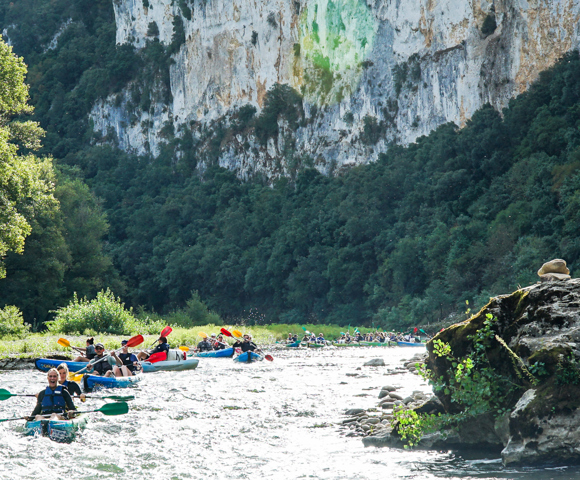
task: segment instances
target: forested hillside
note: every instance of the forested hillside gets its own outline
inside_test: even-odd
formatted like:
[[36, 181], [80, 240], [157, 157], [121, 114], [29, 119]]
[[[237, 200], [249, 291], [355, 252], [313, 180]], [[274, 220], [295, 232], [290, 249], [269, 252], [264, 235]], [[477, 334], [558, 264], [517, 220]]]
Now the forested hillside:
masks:
[[[230, 122], [216, 123], [203, 142], [189, 135], [175, 137], [169, 124], [166, 144], [156, 158], [126, 154], [111, 145], [98, 147], [87, 116], [94, 101], [143, 76], [164, 76], [172, 52], [155, 41], [138, 53], [128, 46], [115, 47], [113, 11], [109, 1], [42, 2], [1, 0], [0, 18], [2, 29], [27, 17], [29, 29], [10, 29], [10, 41], [29, 66], [28, 80], [36, 119], [47, 131], [44, 152], [54, 155], [59, 172], [55, 194], [61, 206], [35, 219], [23, 254], [7, 256], [7, 278], [0, 281], [0, 306], [13, 303], [23, 310], [28, 321], [49, 319], [49, 311], [68, 302], [75, 291], [93, 298], [99, 289], [109, 287], [133, 306], [163, 312], [183, 307], [196, 290], [209, 307], [227, 318], [249, 317], [257, 312], [261, 322], [331, 322], [345, 325], [370, 324], [393, 327], [437, 321], [464, 310], [467, 299], [474, 308], [492, 296], [537, 281], [536, 271], [544, 261], [557, 257], [567, 259], [573, 275], [580, 251], [578, 212], [580, 199], [580, 60], [577, 51], [568, 55], [501, 114], [490, 107], [483, 108], [461, 129], [447, 124], [408, 147], [393, 145], [376, 163], [322, 176], [307, 156], [296, 162], [290, 176], [270, 184], [259, 176], [242, 182], [234, 172], [216, 166], [216, 152], [240, 130], [266, 140], [282, 117], [291, 127], [305, 121], [301, 96], [287, 86], [278, 85], [269, 91], [259, 116], [249, 106]], [[370, 120], [364, 130], [371, 142], [384, 132]], [[75, 24], [52, 43], [65, 17]], [[202, 157], [207, 168], [198, 168]]]

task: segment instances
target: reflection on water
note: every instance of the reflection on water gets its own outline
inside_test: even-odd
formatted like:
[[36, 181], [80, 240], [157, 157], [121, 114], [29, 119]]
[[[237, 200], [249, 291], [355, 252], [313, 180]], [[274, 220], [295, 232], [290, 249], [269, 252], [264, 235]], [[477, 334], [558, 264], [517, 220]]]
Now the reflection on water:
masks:
[[[44, 438], [22, 436], [22, 421], [0, 423], [0, 450], [4, 454], [0, 467], [0, 479], [203, 479], [294, 479], [298, 478], [319, 479], [512, 479], [539, 480], [580, 478], [580, 470], [576, 468], [505, 470], [498, 459], [466, 459], [450, 453], [364, 448], [360, 439], [340, 436], [336, 428], [344, 409], [376, 406], [379, 389], [385, 385], [401, 385], [403, 395], [427, 388], [420, 378], [410, 375], [385, 375], [389, 367], [399, 366], [402, 359], [411, 357], [416, 352], [396, 347], [371, 349], [281, 350], [274, 352], [275, 361], [247, 365], [234, 363], [231, 359], [202, 359], [195, 371], [150, 373], [132, 392], [136, 395], [128, 415], [114, 417], [93, 414], [87, 428], [74, 443], [61, 445]], [[45, 373], [36, 372], [8, 372], [0, 374], [0, 387], [15, 393], [35, 393], [45, 387]], [[14, 397], [0, 404], [0, 418], [26, 415], [32, 411], [34, 398]], [[366, 360], [383, 357], [388, 367], [361, 367]], [[83, 409], [98, 408], [103, 402], [94, 400], [83, 405]]]

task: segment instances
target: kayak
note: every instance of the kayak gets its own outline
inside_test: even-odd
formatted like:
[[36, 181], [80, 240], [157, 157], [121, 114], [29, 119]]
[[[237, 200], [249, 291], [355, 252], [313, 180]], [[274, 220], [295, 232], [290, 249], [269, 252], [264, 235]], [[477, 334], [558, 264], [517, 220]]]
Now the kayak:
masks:
[[85, 390], [89, 390], [105, 388], [126, 388], [142, 380], [143, 378], [143, 373], [141, 373], [128, 377], [108, 377], [96, 375], [85, 375], [83, 378], [83, 386]]
[[183, 360], [169, 360], [156, 362], [142, 361], [141, 363], [143, 372], [148, 373], [160, 371], [179, 371], [190, 370], [194, 369], [198, 366], [199, 360], [195, 358], [190, 358]]
[[73, 441], [78, 431], [84, 428], [88, 420], [88, 414], [80, 414], [73, 419], [67, 420], [43, 420], [27, 421], [25, 425], [25, 435], [41, 435], [49, 437], [52, 440], [58, 442], [64, 442], [68, 443]]
[[391, 346], [391, 341], [381, 342], [370, 342], [362, 341], [358, 343], [362, 346], [375, 346], [386, 347]]
[[321, 348], [326, 346], [325, 344], [311, 343], [307, 342], [309, 343], [306, 343], [306, 347], [309, 348]]
[[397, 345], [400, 346], [419, 347], [424, 347], [426, 346], [425, 343], [409, 342], [397, 341]]
[[254, 361], [261, 361], [265, 358], [263, 357], [265, 356], [257, 354], [253, 352], [244, 352], [239, 355], [233, 359], [234, 361], [244, 363], [250, 363]]
[[338, 347], [358, 347], [365, 346], [359, 343], [341, 343], [333, 342], [332, 345]]
[[55, 368], [59, 365], [63, 363], [67, 364], [68, 368], [70, 372], [76, 372], [88, 366], [88, 362], [80, 362], [68, 361], [53, 359], [48, 359], [40, 358], [35, 360], [35, 365], [37, 369], [44, 372], [48, 372], [51, 368]]
[[286, 348], [295, 348], [300, 347], [301, 343], [302, 342], [298, 340], [298, 341], [291, 343], [285, 345]]
[[234, 355], [235, 351], [233, 347], [224, 349], [212, 351], [200, 352], [194, 354], [195, 357], [212, 358], [232, 357]]

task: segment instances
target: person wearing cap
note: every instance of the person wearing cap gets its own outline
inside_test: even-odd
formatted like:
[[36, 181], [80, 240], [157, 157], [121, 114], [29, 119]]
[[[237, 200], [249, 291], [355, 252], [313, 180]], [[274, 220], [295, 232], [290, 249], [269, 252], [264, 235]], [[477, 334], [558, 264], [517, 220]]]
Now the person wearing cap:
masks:
[[241, 348], [242, 352], [253, 351], [254, 351], [258, 348], [256, 344], [255, 344], [251, 341], [252, 339], [251, 335], [247, 334], [243, 334], [243, 340], [241, 343], [239, 340], [235, 343], [233, 345], [234, 348]]
[[104, 345], [101, 343], [97, 343], [95, 346], [96, 355], [89, 363], [87, 367], [87, 372], [93, 375], [97, 375], [104, 376], [108, 377], [113, 376], [112, 365], [107, 361], [104, 349]]
[[196, 352], [212, 351], [213, 349], [212, 343], [208, 337], [204, 337], [198, 344], [196, 350]]
[[161, 336], [158, 340], [158, 345], [154, 349], [149, 352], [145, 351], [141, 351], [137, 356], [138, 360], [140, 361], [148, 359], [152, 355], [156, 353], [165, 352], [166, 356], [170, 348], [167, 342], [167, 337]]
[[114, 351], [110, 354], [115, 358], [117, 365], [113, 366], [113, 372], [116, 377], [126, 376], [130, 376], [135, 375], [138, 370], [140, 365], [138, 359], [136, 355], [128, 351], [128, 341], [124, 339], [121, 343], [122, 348], [122, 352], [118, 354]]

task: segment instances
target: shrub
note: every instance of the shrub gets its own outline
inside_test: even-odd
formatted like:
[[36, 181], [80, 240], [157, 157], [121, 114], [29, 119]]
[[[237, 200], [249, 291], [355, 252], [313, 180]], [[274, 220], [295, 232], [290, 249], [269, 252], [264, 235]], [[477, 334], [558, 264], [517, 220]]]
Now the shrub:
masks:
[[5, 306], [4, 309], [0, 309], [0, 337], [13, 337], [20, 338], [26, 335], [30, 329], [30, 325], [24, 323], [22, 312], [15, 306]]
[[108, 289], [98, 293], [96, 298], [88, 302], [86, 298], [79, 300], [75, 294], [73, 299], [69, 305], [56, 311], [55, 320], [46, 322], [49, 332], [56, 333], [75, 334], [79, 335], [89, 332], [106, 333], [110, 334], [129, 335], [148, 333], [154, 334], [159, 332], [164, 326], [160, 321], [138, 320], [133, 314], [132, 309], [126, 310], [120, 298], [116, 299], [113, 293]]

